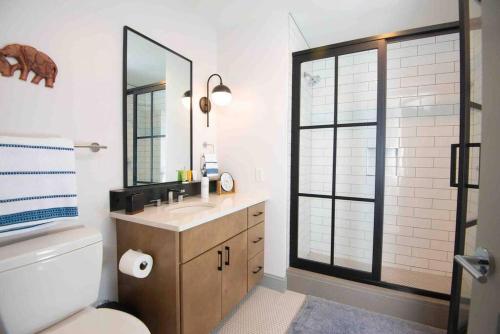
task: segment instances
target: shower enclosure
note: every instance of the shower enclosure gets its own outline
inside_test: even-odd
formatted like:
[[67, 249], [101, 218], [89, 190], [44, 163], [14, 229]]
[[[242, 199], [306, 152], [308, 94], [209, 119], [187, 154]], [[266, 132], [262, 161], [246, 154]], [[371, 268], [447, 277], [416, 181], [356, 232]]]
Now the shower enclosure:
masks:
[[[445, 299], [450, 295], [457, 217], [458, 162], [461, 127], [460, 95], [461, 89], [460, 43], [458, 22], [348, 42], [294, 53], [292, 85], [292, 136], [290, 266], [334, 276]], [[478, 149], [471, 147], [471, 174], [478, 175]], [[472, 115], [476, 123], [480, 122], [480, 116]], [[475, 135], [479, 136], [477, 124]]]

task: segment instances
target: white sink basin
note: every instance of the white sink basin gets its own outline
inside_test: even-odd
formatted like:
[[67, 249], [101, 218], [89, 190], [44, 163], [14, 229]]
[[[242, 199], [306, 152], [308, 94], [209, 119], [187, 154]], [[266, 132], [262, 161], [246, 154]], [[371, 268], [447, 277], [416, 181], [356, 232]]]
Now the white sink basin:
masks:
[[169, 210], [171, 213], [178, 214], [194, 213], [209, 209], [215, 207], [215, 204], [207, 202], [205, 203], [192, 203], [180, 204], [173, 207]]

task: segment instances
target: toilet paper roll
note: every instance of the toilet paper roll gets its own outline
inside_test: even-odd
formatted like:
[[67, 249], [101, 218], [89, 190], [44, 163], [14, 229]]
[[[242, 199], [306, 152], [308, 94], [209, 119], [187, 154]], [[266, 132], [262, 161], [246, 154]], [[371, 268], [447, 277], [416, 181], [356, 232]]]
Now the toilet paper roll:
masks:
[[124, 274], [139, 278], [143, 278], [147, 277], [150, 273], [152, 269], [153, 265], [153, 259], [150, 255], [137, 251], [129, 249], [121, 257], [119, 263], [119, 270]]

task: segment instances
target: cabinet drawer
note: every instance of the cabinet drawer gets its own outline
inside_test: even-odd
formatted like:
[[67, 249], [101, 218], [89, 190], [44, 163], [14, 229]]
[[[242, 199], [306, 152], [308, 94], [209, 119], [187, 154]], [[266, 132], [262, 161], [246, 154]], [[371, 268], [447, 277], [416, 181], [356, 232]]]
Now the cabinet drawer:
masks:
[[258, 253], [264, 250], [264, 237], [265, 229], [264, 222], [262, 222], [248, 229], [248, 258], [250, 259], [254, 257]]
[[263, 251], [259, 253], [254, 257], [248, 261], [248, 291], [250, 291], [254, 286], [260, 282], [263, 277], [264, 269], [264, 253]]
[[248, 226], [249, 228], [265, 220], [265, 201], [260, 203], [252, 206], [248, 208]]
[[215, 220], [182, 232], [180, 234], [180, 255], [181, 263], [184, 263], [195, 257], [216, 246], [247, 229], [247, 210], [242, 210]]

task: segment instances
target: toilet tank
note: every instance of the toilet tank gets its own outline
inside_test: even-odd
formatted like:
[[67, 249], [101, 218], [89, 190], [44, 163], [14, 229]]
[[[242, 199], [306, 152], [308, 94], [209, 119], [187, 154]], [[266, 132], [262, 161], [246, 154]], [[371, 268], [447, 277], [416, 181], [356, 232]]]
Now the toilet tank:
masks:
[[102, 258], [102, 238], [100, 233], [95, 229], [83, 226], [58, 231], [0, 247], [0, 333], [18, 334], [35, 333], [52, 325], [90, 305], [97, 300], [101, 272]]

